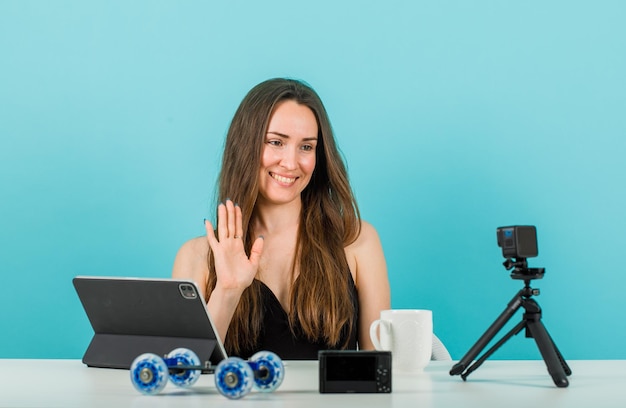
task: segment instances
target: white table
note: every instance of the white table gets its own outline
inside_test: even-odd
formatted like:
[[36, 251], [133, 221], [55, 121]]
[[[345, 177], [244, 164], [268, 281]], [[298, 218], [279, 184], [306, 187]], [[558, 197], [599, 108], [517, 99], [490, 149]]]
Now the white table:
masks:
[[145, 396], [138, 393], [131, 384], [128, 370], [88, 368], [78, 360], [32, 360], [0, 359], [0, 407], [210, 407], [271, 407], [292, 408], [305, 407], [344, 408], [369, 406], [382, 407], [457, 407], [462, 408], [485, 407], [562, 407], [575, 408], [626, 407], [626, 360], [586, 361], [567, 361], [573, 372], [568, 389], [554, 386], [543, 361], [516, 361], [488, 360], [464, 382], [459, 376], [449, 376], [452, 362], [431, 362], [423, 374], [411, 375], [393, 374], [393, 392], [389, 394], [319, 394], [318, 389], [318, 365], [316, 361], [288, 361], [286, 367], [286, 378], [277, 392], [266, 394], [255, 391], [240, 400], [228, 400], [216, 391], [212, 375], [204, 375], [191, 389], [180, 389], [169, 383], [160, 395]]

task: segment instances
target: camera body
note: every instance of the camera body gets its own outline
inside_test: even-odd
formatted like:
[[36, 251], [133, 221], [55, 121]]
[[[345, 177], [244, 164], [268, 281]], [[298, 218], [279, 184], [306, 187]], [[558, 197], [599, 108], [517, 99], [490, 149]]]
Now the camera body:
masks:
[[392, 357], [390, 351], [366, 351], [344, 350], [326, 350], [318, 352], [319, 366], [319, 393], [391, 393], [392, 387], [392, 372], [391, 361]]
[[498, 246], [502, 248], [502, 253], [505, 258], [524, 258], [536, 257], [538, 252], [536, 226], [509, 226], [507, 227], [501, 227], [497, 228], [497, 240]]

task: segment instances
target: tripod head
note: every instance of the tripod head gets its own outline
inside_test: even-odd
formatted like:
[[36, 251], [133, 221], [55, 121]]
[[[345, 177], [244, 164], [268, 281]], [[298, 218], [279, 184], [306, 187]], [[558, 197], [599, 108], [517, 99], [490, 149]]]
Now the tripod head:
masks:
[[529, 286], [532, 279], [542, 279], [545, 273], [545, 268], [528, 268], [526, 258], [517, 258], [513, 259], [507, 258], [503, 264], [507, 270], [513, 269], [511, 276], [512, 279], [521, 280], [525, 281], [525, 287], [520, 291], [520, 295], [525, 298], [529, 298], [534, 295], [539, 295], [539, 289], [534, 289]]
[[507, 258], [503, 263], [504, 267], [508, 270], [514, 269], [511, 273], [511, 278], [514, 279], [528, 281], [535, 279], [542, 279], [545, 273], [545, 268], [529, 268], [526, 258], [520, 258]]

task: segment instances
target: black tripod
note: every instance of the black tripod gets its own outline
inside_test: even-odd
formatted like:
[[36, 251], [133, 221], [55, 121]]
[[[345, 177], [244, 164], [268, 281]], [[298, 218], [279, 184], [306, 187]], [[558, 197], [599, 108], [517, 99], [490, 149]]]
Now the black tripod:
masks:
[[[541, 309], [537, 302], [531, 297], [539, 294], [539, 290], [530, 287], [531, 279], [541, 279], [545, 272], [544, 268], [528, 268], [526, 258], [518, 258], [514, 261], [508, 258], [504, 263], [507, 270], [515, 268], [511, 275], [513, 279], [525, 280], [525, 287], [518, 292], [509, 303], [506, 308], [459, 362], [452, 367], [450, 375], [460, 375], [464, 381], [470, 373], [474, 371], [505, 342], [525, 328], [527, 337], [534, 338], [550, 375], [557, 387], [567, 387], [569, 384], [567, 376], [571, 375], [571, 371], [560, 352], [541, 321]], [[487, 345], [517, 311], [522, 306], [525, 311], [522, 320], [496, 343], [481, 357], [470, 365], [473, 360]]]

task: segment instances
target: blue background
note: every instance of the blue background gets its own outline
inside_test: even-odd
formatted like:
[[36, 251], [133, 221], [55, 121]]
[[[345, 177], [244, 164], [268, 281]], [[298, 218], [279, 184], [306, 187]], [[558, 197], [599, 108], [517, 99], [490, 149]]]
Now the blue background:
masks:
[[[287, 1], [242, 2], [174, 1], [0, 1], [0, 326], [0, 358], [80, 358], [93, 334], [70, 281], [76, 274], [169, 277], [175, 253], [184, 240], [202, 234], [202, 218], [212, 215], [211, 204], [223, 140], [232, 115], [246, 92], [260, 81], [279, 75], [304, 79], [318, 91], [328, 108], [364, 218], [377, 227], [386, 253], [394, 308], [433, 308], [436, 330], [456, 360], [462, 357], [523, 284], [510, 278], [496, 243], [496, 226], [527, 223], [538, 227], [539, 254], [529, 265], [546, 267], [546, 277], [533, 283], [539, 289], [544, 323], [567, 359], [626, 359], [623, 297], [626, 278], [623, 265], [626, 195], [624, 184], [626, 144], [626, 3], [619, 1], [321, 1], [302, 3]], [[507, 342], [492, 358], [541, 359], [534, 342], [520, 335]]]

